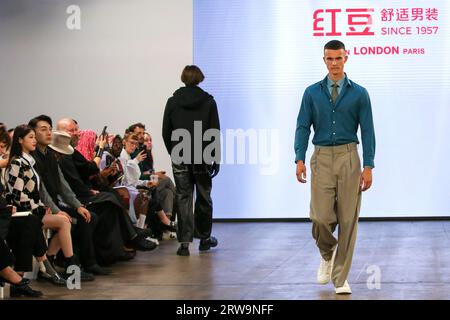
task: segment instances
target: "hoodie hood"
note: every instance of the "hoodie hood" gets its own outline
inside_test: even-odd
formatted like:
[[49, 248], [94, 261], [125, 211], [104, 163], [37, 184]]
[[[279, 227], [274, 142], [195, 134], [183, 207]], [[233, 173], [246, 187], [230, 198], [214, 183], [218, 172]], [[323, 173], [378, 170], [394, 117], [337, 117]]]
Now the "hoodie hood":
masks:
[[182, 87], [175, 91], [173, 95], [173, 99], [176, 104], [184, 108], [190, 109], [194, 109], [199, 108], [208, 100], [213, 99], [213, 97], [209, 94], [197, 86], [185, 86], [187, 87]]

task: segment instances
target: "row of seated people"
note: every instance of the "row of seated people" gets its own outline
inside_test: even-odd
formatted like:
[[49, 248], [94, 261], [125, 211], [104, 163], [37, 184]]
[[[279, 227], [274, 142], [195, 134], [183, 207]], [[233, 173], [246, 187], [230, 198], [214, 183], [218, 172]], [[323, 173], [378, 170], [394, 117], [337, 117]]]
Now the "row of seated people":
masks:
[[[115, 161], [113, 166], [105, 166], [102, 172], [99, 167], [106, 145], [105, 136], [97, 139], [99, 151], [93, 159], [89, 160], [73, 147], [78, 145], [80, 134], [78, 124], [73, 119], [63, 119], [57, 122], [57, 131], [53, 132], [52, 120], [48, 116], [42, 115], [31, 119], [28, 124], [17, 126], [14, 130], [12, 141], [5, 127], [0, 125], [0, 148], [2, 175], [1, 191], [2, 205], [0, 224], [0, 240], [2, 244], [0, 260], [0, 282], [11, 282], [11, 296], [39, 296], [43, 293], [29, 288], [29, 281], [22, 276], [32, 270], [33, 256], [41, 265], [37, 279], [46, 280], [56, 285], [65, 285], [72, 266], [81, 266], [81, 281], [93, 281], [96, 275], [108, 275], [112, 270], [107, 267], [117, 261], [130, 260], [135, 256], [137, 250], [154, 250], [157, 244], [150, 238], [155, 233], [149, 228], [138, 228], [132, 218], [137, 213], [131, 213], [133, 208], [132, 201], [137, 184], [130, 184], [133, 178], [128, 168], [145, 158], [140, 151], [136, 160], [131, 158], [126, 162]], [[158, 187], [155, 182], [137, 179], [143, 183], [146, 193], [151, 193], [146, 212], [141, 212], [147, 216], [145, 226], [163, 225], [165, 229], [175, 231], [176, 227], [163, 210], [158, 199]], [[117, 176], [120, 163], [124, 169], [120, 179], [111, 184], [100, 182], [110, 180], [102, 174], [106, 171]], [[11, 214], [16, 211], [33, 213], [30, 215], [11, 219]], [[53, 230], [52, 237], [47, 242], [41, 229]], [[129, 194], [128, 198], [118, 191], [122, 182]], [[174, 214], [174, 205], [172, 200], [169, 213]], [[170, 182], [170, 192], [174, 193], [174, 186]], [[9, 267], [14, 264], [14, 271]], [[144, 175], [150, 173], [143, 171]]]

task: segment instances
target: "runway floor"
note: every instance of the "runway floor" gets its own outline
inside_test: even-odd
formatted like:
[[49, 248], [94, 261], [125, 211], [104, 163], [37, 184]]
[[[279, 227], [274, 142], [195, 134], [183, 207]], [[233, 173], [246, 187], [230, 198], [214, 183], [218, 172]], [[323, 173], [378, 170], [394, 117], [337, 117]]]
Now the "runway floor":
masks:
[[[133, 261], [113, 265], [113, 275], [98, 278], [93, 282], [83, 283], [81, 290], [70, 290], [45, 283], [34, 282], [32, 287], [43, 291], [46, 299], [200, 299], [234, 300], [259, 299], [268, 300], [343, 299], [450, 299], [450, 221], [411, 222], [363, 222], [359, 224], [358, 238], [349, 280], [354, 294], [347, 296], [336, 296], [332, 285], [320, 285], [315, 282], [316, 271], [319, 263], [319, 254], [311, 235], [311, 223], [218, 223], [214, 225], [213, 233], [219, 240], [219, 246], [207, 253], [198, 253], [198, 240], [191, 247], [191, 257], [180, 257], [175, 254], [178, 244], [176, 240], [161, 241], [159, 248], [151, 252], [140, 252]], [[379, 275], [380, 282], [378, 287], [375, 276]]]

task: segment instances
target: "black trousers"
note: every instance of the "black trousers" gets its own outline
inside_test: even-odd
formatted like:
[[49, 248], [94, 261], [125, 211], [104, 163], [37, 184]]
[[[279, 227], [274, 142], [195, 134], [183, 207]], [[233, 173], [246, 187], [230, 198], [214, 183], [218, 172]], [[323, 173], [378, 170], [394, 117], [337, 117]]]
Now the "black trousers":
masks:
[[[125, 211], [122, 205], [120, 208], [119, 222], [122, 232], [122, 237], [125, 243], [126, 243], [135, 238], [138, 236], [132, 221], [127, 211]], [[111, 189], [110, 193], [111, 192], [119, 203], [123, 203], [119, 195], [116, 190], [112, 189]]]
[[12, 266], [14, 263], [14, 258], [5, 242], [1, 237], [0, 240], [0, 271], [6, 268], [7, 267]]
[[46, 240], [43, 233], [41, 219], [33, 214], [25, 217], [12, 218], [10, 224], [7, 238], [7, 242], [16, 260], [14, 265], [14, 269], [19, 272], [27, 272], [32, 271], [32, 267], [33, 257], [41, 257], [46, 253], [47, 249]]
[[119, 208], [114, 204], [110, 202], [103, 202], [99, 203], [93, 203], [88, 206], [89, 210], [94, 210], [98, 215], [98, 221], [93, 238], [97, 260], [100, 265], [107, 265], [116, 262], [118, 258], [123, 255], [123, 247], [124, 243], [122, 234], [122, 230], [120, 221], [123, 215], [120, 208]]
[[164, 231], [161, 224], [162, 224], [157, 212], [163, 210], [159, 196], [159, 193], [155, 187], [150, 192], [150, 201], [145, 222], [149, 227], [152, 231], [155, 238], [161, 238]]
[[59, 208], [63, 211], [68, 213], [72, 218], [76, 218], [72, 225], [72, 238], [74, 251], [76, 252], [79, 257], [81, 265], [84, 267], [89, 267], [97, 263], [96, 260], [95, 250], [93, 240], [93, 233], [98, 222], [97, 214], [90, 210], [91, 216], [91, 220], [88, 224], [82, 216], [77, 213], [76, 209], [68, 207], [60, 206]]
[[[178, 217], [178, 228], [177, 237], [179, 242], [192, 242], [194, 237], [196, 238], [205, 239], [210, 237], [212, 228], [212, 223], [213, 205], [211, 197], [212, 181], [207, 170], [206, 165], [187, 165], [183, 164], [179, 165], [172, 163], [172, 167], [177, 191]], [[195, 211], [193, 211], [193, 199], [194, 189], [196, 194], [195, 207]]]

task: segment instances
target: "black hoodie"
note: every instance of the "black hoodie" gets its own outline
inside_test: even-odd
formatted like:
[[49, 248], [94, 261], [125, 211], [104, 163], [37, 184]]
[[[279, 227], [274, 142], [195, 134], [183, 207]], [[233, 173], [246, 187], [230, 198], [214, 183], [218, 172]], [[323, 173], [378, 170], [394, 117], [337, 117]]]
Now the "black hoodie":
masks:
[[[167, 151], [171, 154], [173, 147], [179, 143], [179, 141], [171, 141], [172, 131], [179, 129], [185, 129], [191, 134], [191, 164], [194, 160], [194, 143], [202, 144], [202, 152], [212, 141], [194, 141], [194, 121], [201, 121], [202, 127], [201, 138], [207, 129], [216, 129], [220, 130], [220, 126], [218, 112], [216, 102], [212, 96], [197, 86], [187, 86], [180, 88], [174, 92], [173, 96], [168, 99], [164, 113], [162, 133], [164, 141]], [[220, 155], [215, 154], [220, 160]], [[216, 150], [220, 153], [220, 147]]]

